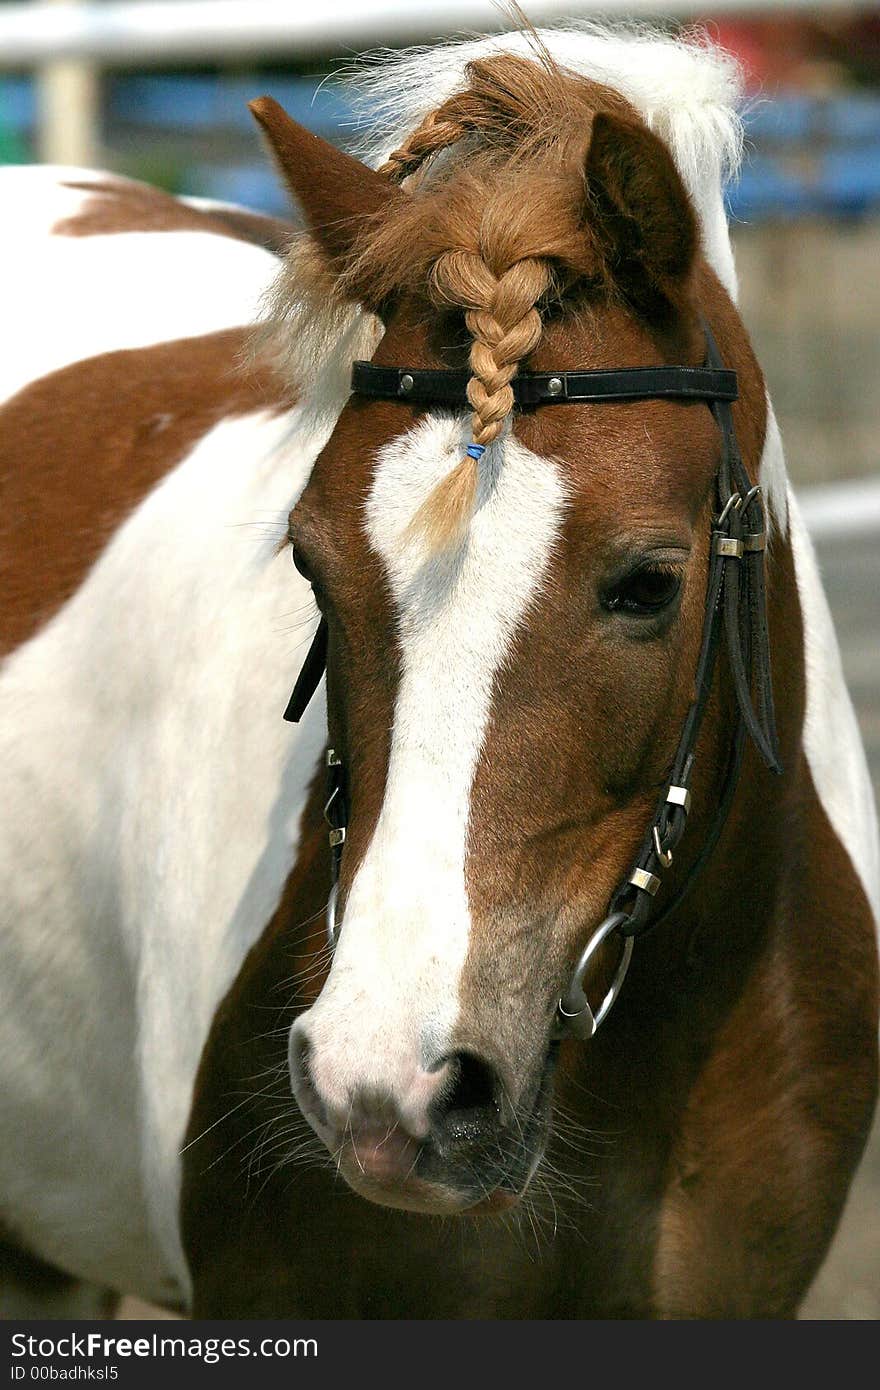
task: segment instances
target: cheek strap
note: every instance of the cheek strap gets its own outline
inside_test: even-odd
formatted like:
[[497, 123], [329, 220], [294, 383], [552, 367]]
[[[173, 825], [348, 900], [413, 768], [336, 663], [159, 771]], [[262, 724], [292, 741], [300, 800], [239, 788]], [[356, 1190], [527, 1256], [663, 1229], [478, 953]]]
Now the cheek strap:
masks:
[[297, 679], [283, 716], [286, 721], [296, 723], [300, 721], [317, 688], [326, 669], [327, 657], [328, 633], [326, 617], [322, 616]]

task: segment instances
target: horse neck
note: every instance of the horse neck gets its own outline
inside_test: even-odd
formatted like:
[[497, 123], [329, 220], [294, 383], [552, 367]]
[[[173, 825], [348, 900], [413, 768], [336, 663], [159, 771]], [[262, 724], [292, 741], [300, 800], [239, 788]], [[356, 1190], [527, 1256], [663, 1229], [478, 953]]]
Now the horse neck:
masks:
[[[803, 737], [806, 699], [804, 637], [792, 546], [787, 535], [775, 535], [767, 576], [767, 607], [782, 775], [768, 769], [754, 745], [747, 739], [731, 810], [717, 847], [685, 915], [689, 932], [688, 955], [695, 956], [694, 919], [700, 919], [701, 949], [713, 953], [706, 935], [715, 932], [719, 951], [741, 953], [744, 969], [753, 949], [760, 948], [760, 929], [773, 923], [776, 903], [788, 875], [791, 859], [788, 849], [804, 811]], [[729, 668], [723, 655], [715, 733], [719, 756], [711, 775], [713, 792], [707, 793], [707, 809], [714, 815], [723, 784], [725, 762], [733, 742], [738, 710]]]

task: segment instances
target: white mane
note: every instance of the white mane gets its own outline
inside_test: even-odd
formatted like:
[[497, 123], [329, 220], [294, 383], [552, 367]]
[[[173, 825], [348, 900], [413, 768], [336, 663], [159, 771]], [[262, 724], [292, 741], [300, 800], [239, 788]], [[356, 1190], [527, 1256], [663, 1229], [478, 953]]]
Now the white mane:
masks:
[[[734, 58], [697, 33], [678, 39], [643, 28], [604, 27], [595, 23], [572, 24], [538, 32], [542, 42], [560, 65], [621, 92], [669, 147], [695, 205], [702, 226], [706, 256], [731, 296], [736, 299], [736, 277], [723, 203], [723, 183], [738, 170], [742, 147], [742, 128], [737, 109], [742, 99], [742, 76]], [[476, 58], [507, 51], [534, 57], [536, 49], [527, 34], [515, 33], [367, 57], [345, 75], [347, 86], [357, 94], [358, 104], [371, 115], [371, 130], [360, 151], [369, 163], [379, 164], [427, 114], [465, 84], [464, 67]]]

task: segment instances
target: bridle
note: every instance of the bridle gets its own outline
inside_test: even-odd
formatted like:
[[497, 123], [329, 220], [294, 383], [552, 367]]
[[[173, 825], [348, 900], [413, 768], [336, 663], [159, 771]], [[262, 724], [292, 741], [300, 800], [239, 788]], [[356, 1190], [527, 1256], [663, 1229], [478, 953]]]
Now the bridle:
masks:
[[[721, 433], [721, 460], [715, 479], [718, 509], [714, 518], [706, 606], [693, 693], [668, 778], [630, 870], [611, 898], [607, 915], [589, 937], [558, 1004], [554, 1037], [591, 1038], [617, 998], [629, 966], [635, 939], [658, 926], [677, 909], [710, 858], [723, 830], [736, 789], [747, 732], [769, 769], [781, 773], [773, 700], [764, 575], [766, 528], [761, 488], [751, 484], [738, 447], [730, 406], [738, 394], [736, 373], [723, 367], [713, 335], [705, 320], [706, 357], [703, 367], [666, 366], [594, 371], [546, 373], [521, 372], [511, 383], [516, 405], [523, 408], [569, 403], [598, 403], [652, 399], [703, 400], [709, 405]], [[738, 717], [715, 814], [700, 853], [672, 900], [653, 918], [652, 903], [684, 832], [691, 805], [690, 786], [698, 739], [710, 696], [723, 633], [738, 707]], [[397, 368], [356, 361], [352, 368], [351, 391], [363, 396], [466, 409], [469, 371]], [[336, 941], [336, 905], [340, 864], [347, 827], [347, 795], [344, 765], [334, 750], [328, 748], [325, 816], [330, 827], [331, 888], [327, 924], [331, 945]], [[323, 615], [283, 717], [293, 723], [300, 720], [326, 668], [328, 627]], [[620, 960], [604, 999], [594, 1012], [586, 997], [583, 982], [590, 963], [602, 943], [615, 933], [622, 941]]]

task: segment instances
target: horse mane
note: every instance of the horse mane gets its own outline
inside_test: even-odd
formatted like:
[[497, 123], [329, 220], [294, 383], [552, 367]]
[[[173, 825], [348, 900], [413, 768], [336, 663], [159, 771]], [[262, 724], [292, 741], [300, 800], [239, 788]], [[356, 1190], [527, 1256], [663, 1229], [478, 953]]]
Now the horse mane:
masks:
[[[589, 23], [368, 57], [345, 76], [359, 103], [373, 113], [373, 126], [360, 145], [362, 158], [417, 193], [374, 221], [340, 283], [334, 280], [307, 235], [296, 243], [267, 303], [266, 336], [281, 370], [294, 378], [314, 414], [330, 425], [347, 399], [351, 361], [373, 354], [383, 330], [377, 318], [356, 304], [377, 304], [402, 291], [428, 293], [436, 305], [463, 310], [471, 337], [473, 441], [486, 446], [500, 434], [513, 404], [509, 381], [541, 336], [541, 306], [560, 291], [560, 280], [600, 283], [603, 277], [601, 246], [585, 232], [582, 210], [584, 157], [594, 116], [605, 111], [647, 126], [667, 145], [695, 209], [704, 253], [733, 297], [737, 287], [723, 204], [723, 184], [738, 168], [742, 147], [740, 73], [734, 59], [695, 33], [676, 39], [641, 27], [611, 28]], [[466, 456], [421, 520], [437, 541], [452, 537], [466, 511], [476, 482], [476, 461]]]
[[712, 43], [704, 32], [694, 29], [675, 37], [647, 25], [583, 21], [560, 24], [552, 29], [512, 33], [437, 46], [365, 55], [340, 75], [361, 113], [364, 129], [357, 151], [366, 162], [378, 167], [425, 117], [465, 85], [465, 69], [475, 60], [509, 52], [538, 62], [545, 53], [560, 67], [612, 89], [632, 105], [648, 127], [668, 145], [703, 226], [708, 257], [730, 293], [736, 294], [721, 197], [723, 183], [737, 175], [742, 156], [743, 132], [739, 112], [743, 99], [743, 77], [735, 57]]

